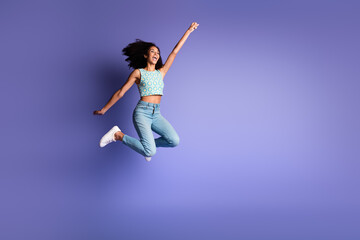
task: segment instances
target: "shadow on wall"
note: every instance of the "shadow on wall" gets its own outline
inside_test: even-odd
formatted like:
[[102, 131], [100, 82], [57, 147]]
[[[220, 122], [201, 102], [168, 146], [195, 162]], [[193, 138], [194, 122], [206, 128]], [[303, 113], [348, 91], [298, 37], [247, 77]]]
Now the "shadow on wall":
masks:
[[[92, 169], [87, 173], [92, 175], [96, 172], [101, 177], [108, 174], [114, 173], [120, 178], [132, 175], [137, 176], [138, 164], [142, 164], [146, 161], [142, 156], [126, 146], [120, 141], [115, 142], [108, 145], [103, 148], [99, 148], [99, 142], [102, 136], [116, 124], [125, 133], [136, 138], [139, 138], [132, 123], [132, 114], [139, 98], [136, 87], [133, 86], [127, 93], [127, 94], [116, 103], [107, 111], [105, 115], [93, 115], [94, 120], [96, 125], [94, 130], [96, 139], [94, 147], [97, 151], [92, 151], [95, 155], [89, 155], [90, 163]], [[122, 87], [127, 80], [130, 73], [117, 61], [102, 61], [96, 64], [92, 69], [93, 75], [93, 86], [96, 90], [96, 96], [89, 101], [93, 110], [100, 110], [110, 99], [115, 92]]]

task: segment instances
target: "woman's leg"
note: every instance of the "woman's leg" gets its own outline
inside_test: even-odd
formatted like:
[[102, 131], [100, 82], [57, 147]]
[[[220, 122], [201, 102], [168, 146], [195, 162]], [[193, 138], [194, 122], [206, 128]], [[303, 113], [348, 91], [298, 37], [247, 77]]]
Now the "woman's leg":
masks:
[[156, 147], [153, 134], [151, 129], [152, 119], [145, 114], [139, 111], [135, 111], [133, 115], [133, 122], [136, 130], [140, 138], [140, 140], [137, 139], [125, 134], [123, 137], [122, 141], [123, 143], [142, 155], [146, 157], [150, 157], [154, 155], [156, 152]]
[[159, 113], [158, 113], [154, 119], [152, 124], [151, 126], [152, 130], [161, 136], [155, 140], [156, 147], [174, 147], [178, 145], [180, 140], [178, 135], [175, 130], [169, 122]]

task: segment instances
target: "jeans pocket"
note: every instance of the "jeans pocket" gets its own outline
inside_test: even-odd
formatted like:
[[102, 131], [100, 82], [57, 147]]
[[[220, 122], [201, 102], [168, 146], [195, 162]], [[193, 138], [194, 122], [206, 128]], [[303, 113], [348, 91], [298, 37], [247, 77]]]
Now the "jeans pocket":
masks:
[[137, 105], [134, 110], [134, 112], [141, 111], [139, 112], [144, 112], [148, 110], [148, 106], [141, 105]]

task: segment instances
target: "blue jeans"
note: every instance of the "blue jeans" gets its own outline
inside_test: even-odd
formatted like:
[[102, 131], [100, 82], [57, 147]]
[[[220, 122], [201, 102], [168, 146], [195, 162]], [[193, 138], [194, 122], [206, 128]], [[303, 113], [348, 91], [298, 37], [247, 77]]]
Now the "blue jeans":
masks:
[[[156, 152], [156, 147], [176, 147], [179, 143], [179, 137], [175, 130], [169, 122], [161, 115], [160, 110], [160, 104], [151, 103], [140, 100], [133, 111], [133, 122], [136, 130], [140, 138], [140, 140], [137, 139], [125, 134], [123, 137], [122, 142], [137, 152], [144, 156], [149, 157], [153, 156]], [[155, 139], [152, 132], [153, 131], [160, 135], [160, 137]]]

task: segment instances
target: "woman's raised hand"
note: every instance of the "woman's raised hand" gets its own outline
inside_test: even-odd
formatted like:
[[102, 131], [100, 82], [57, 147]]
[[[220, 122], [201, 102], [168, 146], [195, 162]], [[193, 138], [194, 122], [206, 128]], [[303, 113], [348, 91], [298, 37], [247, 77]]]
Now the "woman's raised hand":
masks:
[[106, 113], [104, 111], [100, 110], [99, 111], [97, 110], [92, 113], [95, 115], [103, 115]]
[[198, 23], [194, 22], [193, 22], [189, 28], [188, 30], [191, 32], [195, 30], [199, 25]]

